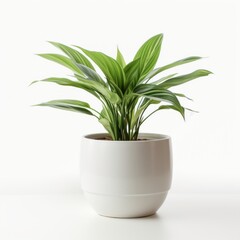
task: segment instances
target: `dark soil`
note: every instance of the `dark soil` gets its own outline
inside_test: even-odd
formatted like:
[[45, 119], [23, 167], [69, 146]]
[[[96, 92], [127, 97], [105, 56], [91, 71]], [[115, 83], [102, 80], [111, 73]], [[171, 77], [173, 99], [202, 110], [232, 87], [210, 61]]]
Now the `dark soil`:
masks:
[[[112, 138], [98, 138], [95, 140], [100, 140], [113, 141]], [[150, 139], [138, 139], [136, 140], [132, 140], [135, 141], [146, 141]], [[122, 140], [117, 140], [120, 141]], [[131, 141], [130, 139], [129, 142]], [[126, 141], [125, 139], [124, 141]]]

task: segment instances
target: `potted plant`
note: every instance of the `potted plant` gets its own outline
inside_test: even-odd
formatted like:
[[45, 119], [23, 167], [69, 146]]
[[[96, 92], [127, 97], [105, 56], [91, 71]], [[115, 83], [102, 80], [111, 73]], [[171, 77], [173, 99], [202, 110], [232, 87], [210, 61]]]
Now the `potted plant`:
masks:
[[[81, 100], [64, 99], [45, 102], [37, 106], [45, 106], [82, 113], [95, 117], [106, 130], [106, 133], [92, 134], [83, 137], [81, 150], [82, 156], [81, 178], [83, 192], [97, 213], [101, 215], [115, 217], [140, 217], [154, 214], [159, 208], [165, 199], [171, 184], [172, 174], [172, 164], [171, 141], [169, 136], [158, 134], [139, 133], [140, 127], [149, 117], [158, 111], [166, 109], [170, 109], [179, 112], [184, 119], [185, 109], [181, 104], [178, 98], [187, 98], [184, 94], [176, 93], [168, 89], [197, 78], [209, 75], [211, 71], [200, 69], [184, 75], [171, 74], [159, 77], [159, 74], [171, 68], [201, 59], [197, 56], [188, 57], [160, 67], [155, 68], [160, 52], [163, 38], [163, 34], [158, 34], [145, 42], [139, 49], [131, 62], [127, 64], [118, 48], [116, 59], [100, 52], [90, 51], [78, 46], [71, 47], [55, 42], [49, 42], [61, 50], [66, 55], [52, 54], [38, 54], [43, 58], [53, 61], [66, 67], [73, 71], [73, 76], [69, 78], [59, 78], [53, 77], [39, 81], [44, 82], [50, 82], [65, 86], [75, 87], [84, 90], [98, 99], [102, 105], [102, 110], [95, 109], [86, 102]], [[146, 111], [149, 106], [155, 106], [155, 110], [151, 112]], [[101, 70], [101, 74], [97, 73], [93, 64]]]

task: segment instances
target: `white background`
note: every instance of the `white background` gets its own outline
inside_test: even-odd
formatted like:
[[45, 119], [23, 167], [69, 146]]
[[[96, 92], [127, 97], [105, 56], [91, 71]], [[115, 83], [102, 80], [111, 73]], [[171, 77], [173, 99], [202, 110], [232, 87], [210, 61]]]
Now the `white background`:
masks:
[[130, 61], [140, 44], [153, 35], [159, 33], [164, 33], [162, 52], [158, 64], [162, 65], [178, 59], [193, 55], [208, 57], [198, 62], [177, 68], [177, 72], [188, 72], [198, 68], [210, 69], [214, 74], [177, 88], [195, 101], [188, 105], [200, 112], [199, 114], [188, 114], [185, 123], [178, 114], [167, 111], [156, 114], [143, 126], [142, 131], [164, 133], [172, 136], [174, 152], [174, 178], [173, 191], [228, 192], [240, 192], [240, 165], [238, 137], [239, 129], [238, 118], [239, 101], [236, 71], [237, 64], [236, 60], [237, 24], [235, 4], [230, 2], [206, 3], [186, 2], [162, 3], [156, 1], [30, 1], [9, 1], [1, 2], [0, 14], [1, 30], [1, 82], [0, 95], [1, 101], [0, 150], [0, 192], [57, 191], [49, 188], [59, 180], [61, 191], [80, 191], [78, 175], [79, 171], [78, 166], [80, 138], [86, 133], [99, 132], [104, 130], [93, 118], [74, 113], [44, 108], [30, 107], [30, 105], [55, 98], [76, 98], [93, 102], [88, 95], [75, 89], [44, 83], [28, 87], [31, 81], [52, 76], [65, 76], [71, 73], [62, 67], [38, 57], [34, 53], [56, 52], [55, 48], [45, 41], [51, 40], [69, 44], [77, 44], [89, 49], [103, 51], [115, 57], [117, 44], [126, 57]]
[[30, 105], [57, 98], [74, 98], [91, 102], [94, 107], [98, 103], [82, 91], [52, 84], [42, 83], [27, 87], [32, 81], [52, 76], [66, 76], [71, 72], [33, 54], [58, 51], [46, 41], [56, 41], [67, 44], [76, 44], [91, 50], [99, 50], [115, 57], [117, 44], [129, 62], [140, 45], [154, 34], [165, 33], [158, 66], [189, 56], [196, 55], [207, 57], [200, 61], [175, 69], [180, 73], [186, 73], [199, 68], [205, 68], [212, 71], [214, 75], [196, 80], [176, 89], [195, 100], [187, 105], [199, 111], [199, 114], [188, 114], [185, 123], [178, 114], [168, 111], [155, 114], [143, 127], [141, 132], [155, 132], [171, 135], [173, 140], [174, 160], [174, 175], [172, 193], [205, 194], [236, 194], [240, 192], [239, 120], [239, 106], [240, 100], [237, 46], [239, 42], [237, 1], [168, 1], [146, 0], [89, 1], [73, 0], [64, 1], [46, 0], [0, 1], [0, 49], [1, 54], [0, 77], [1, 81], [0, 94], [1, 111], [0, 122], [0, 194], [43, 194], [61, 193], [65, 194], [80, 193], [79, 167], [80, 143], [81, 136], [88, 133], [105, 131], [93, 118], [74, 113], [45, 108], [31, 107]]

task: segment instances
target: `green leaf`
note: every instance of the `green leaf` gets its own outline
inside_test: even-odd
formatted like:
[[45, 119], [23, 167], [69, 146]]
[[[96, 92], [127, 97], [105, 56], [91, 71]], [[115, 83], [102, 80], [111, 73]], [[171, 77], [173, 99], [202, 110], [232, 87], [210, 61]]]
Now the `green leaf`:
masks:
[[58, 99], [60, 100], [55, 100], [49, 101], [50, 103], [55, 104], [60, 104], [65, 105], [63, 104], [74, 107], [78, 107], [91, 108], [89, 104], [86, 102], [78, 100], [66, 99]]
[[53, 78], [48, 78], [41, 80], [37, 80], [32, 82], [31, 85], [36, 83], [39, 82], [50, 82], [65, 86], [70, 86], [75, 87], [82, 88], [82, 84], [79, 82], [73, 81], [69, 79], [65, 78], [57, 78], [51, 77]]
[[156, 81], [150, 83], [153, 84], [158, 85], [158, 84], [167, 80], [171, 78], [176, 75], [178, 74], [176, 72], [175, 74], [171, 74], [167, 76], [163, 77]]
[[36, 106], [46, 106], [55, 108], [65, 110], [71, 111], [78, 112], [90, 115], [93, 115], [93, 113], [86, 108], [90, 108], [90, 105], [87, 103], [82, 101], [66, 99], [62, 99], [60, 100], [54, 100], [50, 101], [35, 105]]
[[140, 59], [136, 59], [125, 66], [124, 70], [126, 78], [127, 85], [126, 83], [127, 88], [129, 86], [131, 86], [133, 89], [136, 86], [139, 81], [141, 74], [139, 66], [140, 62]]
[[76, 87], [80, 88], [89, 92], [94, 95], [94, 96], [99, 97], [96, 93], [100, 94], [102, 96], [108, 100], [112, 103], [115, 104], [120, 100], [117, 94], [112, 92], [106, 87], [104, 86], [100, 83], [94, 81], [90, 81], [83, 78], [78, 77], [79, 79], [79, 81], [78, 82], [65, 78], [49, 78], [37, 81], [35, 81], [32, 83], [39, 82], [52, 82], [60, 85]]
[[183, 75], [176, 77], [170, 79], [158, 85], [161, 86], [163, 88], [168, 88], [182, 84], [197, 78], [206, 76], [210, 74], [212, 74], [213, 73], [207, 70], [201, 69], [199, 70], [197, 70], [189, 74]]
[[[177, 111], [179, 110], [174, 107], [176, 106], [170, 105], [163, 105], [159, 107], [158, 110], [171, 109]], [[197, 113], [199, 112], [188, 108], [184, 108], [184, 116], [185, 114], [185, 110], [191, 111], [192, 112]]]
[[116, 59], [120, 66], [123, 68], [126, 66], [126, 63], [122, 54], [119, 49], [118, 47], [117, 49], [117, 55]]
[[85, 75], [89, 80], [94, 80], [103, 84], [103, 85], [107, 85], [106, 84], [102, 78], [101, 78], [99, 74], [90, 68], [84, 65], [80, 64], [77, 63], [77, 65], [80, 69]]
[[103, 53], [99, 52], [91, 51], [78, 47], [79, 48], [91, 59], [95, 62], [105, 75], [107, 79], [107, 80], [115, 84], [123, 91], [124, 91], [125, 87], [125, 76], [122, 68], [116, 60], [110, 57]]
[[201, 57], [197, 56], [190, 56], [192, 57], [188, 57], [174, 62], [170, 64], [166, 65], [162, 67], [157, 68], [152, 71], [147, 75], [145, 79], [150, 79], [152, 78], [159, 73], [171, 68], [181, 65], [195, 61], [201, 59]]
[[93, 81], [90, 81], [80, 77], [79, 75], [78, 77], [78, 81], [84, 86], [94, 90], [102, 95], [102, 96], [113, 104], [119, 103], [120, 99], [117, 93], [113, 92], [106, 87], [106, 86], [101, 83]]
[[182, 116], [185, 120], [185, 110], [186, 109], [182, 108], [182, 112], [180, 112], [178, 108], [174, 105], [163, 105], [159, 107], [158, 110], [164, 110], [169, 109], [174, 110], [181, 113]]
[[177, 98], [172, 92], [166, 89], [162, 89], [161, 87], [155, 85], [147, 84], [141, 84], [136, 88], [134, 92], [138, 95], [149, 99], [166, 102], [171, 103], [184, 117], [184, 110]]
[[[206, 76], [212, 72], [201, 69], [185, 75], [168, 74], [156, 76], [166, 70], [201, 59], [197, 56], [188, 57], [157, 68], [155, 66], [161, 51], [163, 34], [159, 34], [147, 40], [139, 49], [131, 62], [127, 64], [120, 50], [117, 49], [116, 59], [100, 52], [90, 51], [80, 47], [74, 46], [69, 47], [63, 44], [55, 42], [49, 42], [62, 51], [62, 55], [56, 54], [40, 54], [40, 56], [69, 68], [73, 72], [72, 77], [66, 78], [48, 78], [41, 81], [46, 82], [50, 82], [65, 86], [69, 86], [84, 90], [96, 97], [102, 106], [102, 111], [99, 112], [94, 109], [86, 102], [77, 100], [65, 99], [55, 100], [39, 104], [41, 106], [48, 106], [60, 109], [83, 113], [96, 117], [110, 135], [110, 140], [137, 140], [141, 125], [157, 111], [167, 109], [178, 111], [184, 117], [186, 110], [193, 111], [182, 106], [179, 100], [181, 98], [191, 99], [181, 93], [169, 92], [169, 88], [179, 85], [200, 77]], [[153, 111], [149, 108], [150, 104], [154, 107]], [[100, 70], [100, 74], [94, 69], [95, 65], [97, 70]]]
[[200, 113], [198, 111], [187, 108], [184, 109], [187, 110], [191, 112], [198, 113]]
[[151, 100], [147, 101], [146, 100], [145, 104], [143, 104], [137, 109], [135, 113], [133, 113], [131, 124], [131, 128], [133, 128], [136, 124], [139, 119], [139, 118], [142, 113], [150, 104], [150, 102]]
[[113, 138], [114, 134], [111, 127], [109, 120], [108, 120], [105, 118], [100, 118], [99, 121], [107, 131], [110, 135], [111, 136], [112, 136]]
[[64, 66], [68, 68], [74, 72], [80, 75], [83, 75], [82, 71], [80, 70], [72, 60], [62, 55], [56, 54], [37, 54], [37, 55], [42, 57], [48, 60], [55, 62]]
[[198, 111], [188, 108], [186, 108], [184, 109], [190, 112], [199, 113]]
[[93, 70], [95, 70], [93, 66], [89, 60], [82, 54], [78, 51], [74, 49], [63, 44], [57, 42], [53, 42], [49, 41], [49, 43], [50, 43], [61, 50], [69, 57], [77, 63], [80, 64], [84, 65]]
[[174, 94], [175, 96], [185, 98], [191, 101], [192, 101], [194, 100], [190, 98], [185, 95], [180, 93], [175, 93], [174, 91]]
[[136, 54], [133, 60], [140, 59], [140, 67], [141, 77], [144, 78], [154, 67], [158, 59], [160, 53], [162, 41], [163, 39], [163, 34], [159, 34], [155, 36], [146, 41], [140, 48]]

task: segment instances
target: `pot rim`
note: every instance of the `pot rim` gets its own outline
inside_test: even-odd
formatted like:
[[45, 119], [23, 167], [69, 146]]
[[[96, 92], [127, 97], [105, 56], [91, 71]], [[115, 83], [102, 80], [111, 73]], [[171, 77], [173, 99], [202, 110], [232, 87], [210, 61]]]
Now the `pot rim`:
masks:
[[88, 134], [83, 136], [82, 138], [85, 140], [101, 142], [107, 143], [105, 142], [111, 143], [115, 142], [122, 143], [127, 143], [125, 142], [132, 143], [148, 142], [161, 141], [165, 140], [169, 140], [172, 138], [169, 136], [164, 134], [150, 133], [139, 133], [139, 135], [137, 136], [144, 138], [144, 140], [113, 140], [107, 141], [103, 139], [101, 139], [105, 137], [110, 135], [107, 133], [95, 133], [91, 134]]

